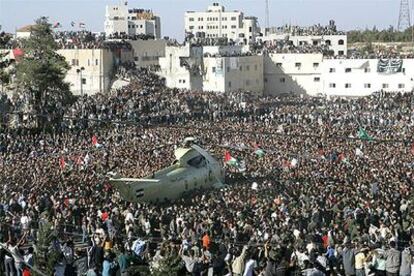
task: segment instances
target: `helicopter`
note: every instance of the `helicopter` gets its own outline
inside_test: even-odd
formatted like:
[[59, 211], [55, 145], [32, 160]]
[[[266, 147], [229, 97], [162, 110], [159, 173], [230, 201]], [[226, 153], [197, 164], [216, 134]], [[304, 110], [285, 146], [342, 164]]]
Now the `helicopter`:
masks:
[[155, 203], [160, 202], [173, 201], [180, 198], [185, 194], [191, 191], [200, 189], [221, 188], [224, 186], [224, 178], [225, 172], [223, 164], [215, 159], [212, 155], [198, 145], [195, 138], [189, 137], [184, 140], [183, 146], [176, 149], [174, 153], [175, 159], [172, 165], [143, 178], [121, 178], [114, 174], [109, 180], [112, 185], [116, 188], [124, 199], [129, 202], [151, 202]]

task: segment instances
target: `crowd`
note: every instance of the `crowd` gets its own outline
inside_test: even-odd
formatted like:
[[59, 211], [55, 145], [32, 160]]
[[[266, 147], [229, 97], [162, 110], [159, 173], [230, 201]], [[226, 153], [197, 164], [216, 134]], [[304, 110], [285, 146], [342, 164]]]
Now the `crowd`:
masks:
[[278, 27], [270, 28], [268, 31], [271, 33], [287, 34], [300, 36], [321, 35], [341, 35], [346, 33], [337, 30], [337, 27], [334, 20], [330, 20], [329, 25], [324, 26], [320, 24], [316, 24], [311, 26], [306, 27], [293, 25], [288, 25], [288, 24]]
[[[330, 99], [298, 97], [272, 98], [254, 98], [244, 93], [222, 95], [166, 88], [162, 81], [150, 72], [140, 69], [129, 85], [110, 95], [83, 96], [65, 111], [64, 121], [51, 132], [38, 132], [29, 129], [4, 127], [0, 133], [0, 181], [3, 191], [0, 198], [1, 275], [31, 275], [33, 266], [45, 270], [43, 260], [52, 267], [55, 275], [276, 275], [414, 275], [413, 255], [414, 219], [413, 199], [414, 163], [414, 94], [385, 93], [358, 99]], [[197, 190], [177, 201], [160, 204], [126, 203], [109, 183], [107, 173], [115, 172], [123, 177], [144, 177], [172, 163], [174, 149], [188, 136], [197, 137], [201, 146], [222, 160], [226, 151], [245, 165], [245, 169], [227, 164], [226, 187], [216, 190]], [[260, 148], [264, 154], [255, 154]]]

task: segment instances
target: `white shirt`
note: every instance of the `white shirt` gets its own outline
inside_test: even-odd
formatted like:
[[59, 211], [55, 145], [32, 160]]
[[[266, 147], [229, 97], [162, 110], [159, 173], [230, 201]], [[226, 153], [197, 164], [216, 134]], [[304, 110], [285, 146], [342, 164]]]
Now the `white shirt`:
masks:
[[255, 260], [251, 259], [250, 259], [246, 262], [244, 271], [243, 276], [253, 276], [254, 274], [253, 275], [254, 270], [257, 266], [257, 262]]

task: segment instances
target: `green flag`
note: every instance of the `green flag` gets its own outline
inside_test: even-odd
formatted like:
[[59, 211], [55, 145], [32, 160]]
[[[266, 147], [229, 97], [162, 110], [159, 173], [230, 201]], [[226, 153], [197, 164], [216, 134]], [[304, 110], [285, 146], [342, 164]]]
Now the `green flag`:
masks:
[[371, 141], [374, 139], [370, 136], [369, 136], [365, 129], [364, 130], [361, 126], [358, 131], [358, 137], [362, 140], [366, 140]]
[[264, 157], [265, 153], [265, 151], [259, 148], [255, 151], [255, 155], [256, 154], [258, 158], [260, 158]]

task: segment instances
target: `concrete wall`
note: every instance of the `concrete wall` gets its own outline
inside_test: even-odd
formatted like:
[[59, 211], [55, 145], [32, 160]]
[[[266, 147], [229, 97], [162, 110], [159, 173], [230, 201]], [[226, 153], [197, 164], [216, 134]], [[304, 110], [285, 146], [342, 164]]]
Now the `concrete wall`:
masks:
[[114, 57], [111, 51], [107, 49], [63, 49], [56, 51], [64, 57], [71, 67], [67, 74], [65, 80], [70, 83], [71, 92], [75, 95], [81, 95], [81, 80], [80, 73], [77, 73], [77, 69], [84, 67], [82, 73], [82, 77], [84, 80], [82, 87], [84, 94], [92, 95], [98, 93], [105, 93], [109, 91], [110, 87], [111, 77], [114, 66]]
[[213, 91], [223, 93], [228, 93], [228, 92], [241, 90], [255, 92], [258, 96], [263, 94], [263, 56], [241, 56], [239, 57], [212, 57], [204, 58], [203, 90], [206, 91]]
[[377, 91], [382, 90], [392, 92], [408, 92], [413, 90], [414, 86], [414, 59], [403, 59], [403, 72], [390, 74], [380, 73], [377, 72], [378, 59], [327, 59], [323, 58], [322, 54], [271, 54], [264, 57], [264, 94], [269, 95], [292, 94], [290, 93], [301, 94], [318, 95], [322, 94], [344, 96], [365, 96]]
[[202, 78], [200, 70], [202, 66], [202, 55], [203, 57], [202, 47], [190, 47], [190, 45], [186, 45], [184, 46], [170, 46], [165, 48], [165, 57], [159, 58], [160, 69], [161, 67], [160, 75], [166, 79], [166, 86], [171, 88], [190, 89], [202, 89]]
[[135, 60], [137, 67], [146, 67], [159, 65], [159, 57], [165, 57], [166, 40], [134, 40], [129, 42], [133, 49], [134, 55], [133, 59]]
[[[323, 63], [322, 71], [324, 82], [323, 91], [328, 95], [359, 96], [369, 95], [376, 91], [382, 90], [392, 92], [396, 91], [401, 92], [405, 92], [412, 91], [414, 87], [414, 59], [403, 59], [403, 72], [391, 74], [378, 73], [377, 71], [378, 59], [326, 59]], [[346, 72], [347, 69], [352, 71], [350, 72]], [[345, 88], [347, 83], [348, 88]]]
[[268, 56], [264, 56], [264, 95], [291, 94], [303, 94], [307, 93], [315, 95], [322, 92], [322, 81], [321, 74], [322, 70], [323, 54], [269, 54]]

